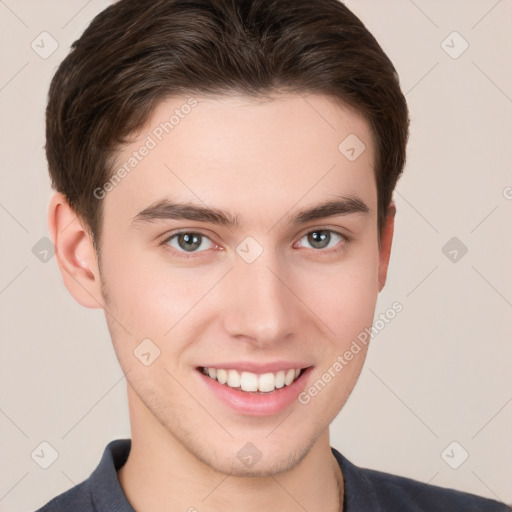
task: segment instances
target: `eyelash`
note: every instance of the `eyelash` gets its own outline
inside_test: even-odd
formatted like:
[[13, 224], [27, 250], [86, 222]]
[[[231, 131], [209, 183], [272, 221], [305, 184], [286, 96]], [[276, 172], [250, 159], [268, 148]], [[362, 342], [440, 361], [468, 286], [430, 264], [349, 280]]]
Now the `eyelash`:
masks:
[[[168, 244], [171, 240], [182, 234], [195, 234], [200, 236], [209, 240], [214, 244], [216, 244], [207, 236], [199, 231], [187, 230], [179, 231], [165, 238], [159, 245], [164, 247], [164, 249], [171, 252], [176, 257], [190, 260], [198, 257], [197, 255], [208, 250], [199, 251], [188, 253], [172, 248]], [[351, 238], [335, 230], [324, 228], [316, 228], [305, 233], [299, 238], [299, 242], [303, 238], [312, 233], [321, 231], [325, 231], [338, 236], [342, 239], [335, 248], [326, 250], [327, 249], [316, 249], [312, 248], [311, 250], [317, 253], [329, 255], [333, 255], [342, 252], [345, 248], [345, 246], [351, 242]]]

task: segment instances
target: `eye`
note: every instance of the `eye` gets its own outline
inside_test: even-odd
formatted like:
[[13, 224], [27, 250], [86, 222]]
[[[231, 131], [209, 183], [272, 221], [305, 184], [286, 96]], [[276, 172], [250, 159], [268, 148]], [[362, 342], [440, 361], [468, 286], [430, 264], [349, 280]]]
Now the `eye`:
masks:
[[179, 252], [192, 253], [201, 252], [214, 246], [213, 242], [206, 236], [200, 233], [188, 231], [184, 231], [173, 234], [162, 242], [162, 245], [167, 245]]
[[[177, 257], [190, 258], [197, 253], [204, 252], [209, 249], [217, 247], [215, 243], [208, 237], [200, 232], [188, 231], [183, 231], [172, 234], [159, 244], [174, 253]], [[330, 229], [316, 229], [305, 234], [293, 247], [302, 246], [304, 240], [309, 244], [311, 248], [323, 253], [339, 253], [344, 247], [350, 241], [348, 237]]]
[[[318, 230], [311, 231], [302, 237], [300, 240], [301, 241], [305, 239], [309, 245], [310, 244], [313, 249], [325, 250], [326, 249], [332, 249], [338, 245], [339, 245], [339, 242], [348, 241], [347, 237], [335, 231], [327, 229], [320, 229]], [[341, 249], [336, 249], [332, 251], [336, 252]], [[330, 250], [325, 251], [326, 252], [331, 252]]]

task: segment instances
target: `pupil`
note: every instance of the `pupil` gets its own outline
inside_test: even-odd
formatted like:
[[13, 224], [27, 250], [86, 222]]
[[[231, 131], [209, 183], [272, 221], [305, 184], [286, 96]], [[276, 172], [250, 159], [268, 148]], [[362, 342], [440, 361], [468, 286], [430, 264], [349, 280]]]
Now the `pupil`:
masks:
[[325, 230], [317, 231], [313, 232], [308, 236], [309, 242], [313, 247], [318, 248], [325, 248], [328, 244], [330, 240], [330, 232]]
[[192, 233], [192, 234], [185, 233], [178, 238], [180, 247], [185, 250], [193, 250], [198, 248], [201, 244], [200, 235]]

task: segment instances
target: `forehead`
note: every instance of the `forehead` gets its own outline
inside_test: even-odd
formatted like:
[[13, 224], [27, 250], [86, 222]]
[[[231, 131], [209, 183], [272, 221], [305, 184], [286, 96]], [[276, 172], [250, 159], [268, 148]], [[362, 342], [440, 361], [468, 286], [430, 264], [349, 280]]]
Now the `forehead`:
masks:
[[293, 94], [264, 100], [238, 96], [202, 97], [176, 96], [160, 103], [144, 127], [117, 155], [113, 170], [120, 178], [113, 181], [105, 200], [105, 217], [114, 209], [117, 215], [132, 216], [150, 204], [168, 197], [180, 198], [189, 202], [218, 206], [242, 216], [257, 213], [261, 221], [266, 213], [273, 218], [282, 210], [288, 211], [294, 205], [302, 207], [321, 199], [329, 199], [329, 195], [350, 194], [360, 197], [373, 209], [376, 202], [376, 193], [373, 163], [374, 146], [370, 129], [366, 121], [354, 110], [326, 96]]

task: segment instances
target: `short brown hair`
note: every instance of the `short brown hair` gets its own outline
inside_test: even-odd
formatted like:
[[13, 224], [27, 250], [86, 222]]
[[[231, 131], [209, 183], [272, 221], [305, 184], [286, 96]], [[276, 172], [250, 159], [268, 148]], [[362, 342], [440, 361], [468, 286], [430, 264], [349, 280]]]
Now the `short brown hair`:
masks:
[[409, 122], [407, 105], [394, 66], [375, 39], [358, 18], [340, 0], [120, 0], [96, 16], [59, 67], [51, 83], [46, 114], [46, 151], [53, 188], [63, 193], [76, 214], [86, 222], [98, 250], [101, 232], [102, 214], [101, 202], [93, 191], [108, 181], [113, 172], [112, 164], [114, 154], [128, 138], [146, 123], [158, 102], [177, 94], [188, 95], [238, 93], [260, 97], [278, 91], [327, 94], [356, 109], [369, 123], [375, 142], [375, 174], [378, 196], [378, 224], [379, 240], [394, 188], [405, 164]]

